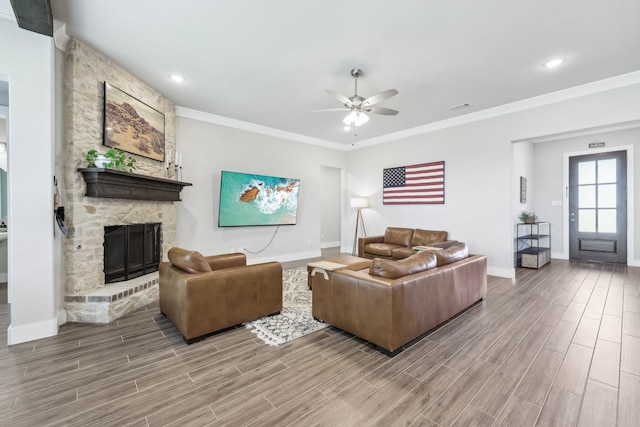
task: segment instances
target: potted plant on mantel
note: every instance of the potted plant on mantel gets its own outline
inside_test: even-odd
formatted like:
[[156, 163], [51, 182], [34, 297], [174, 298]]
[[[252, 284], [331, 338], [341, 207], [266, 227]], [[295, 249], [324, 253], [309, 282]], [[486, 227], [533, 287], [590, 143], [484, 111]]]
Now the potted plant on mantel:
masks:
[[520, 220], [526, 224], [533, 224], [535, 223], [537, 219], [537, 215], [533, 212], [525, 211], [523, 210], [518, 217]]
[[87, 168], [114, 168], [118, 170], [131, 173], [135, 168], [136, 159], [130, 156], [128, 156], [121, 150], [117, 150], [112, 147], [104, 154], [100, 154], [94, 149], [88, 151], [86, 157], [88, 164]]

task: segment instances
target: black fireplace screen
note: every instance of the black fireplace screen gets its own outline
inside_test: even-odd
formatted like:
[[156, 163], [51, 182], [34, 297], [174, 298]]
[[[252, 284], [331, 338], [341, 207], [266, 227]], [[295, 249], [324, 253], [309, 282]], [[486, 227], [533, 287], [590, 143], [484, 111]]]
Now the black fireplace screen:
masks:
[[160, 259], [161, 223], [149, 223], [147, 224], [140, 224], [113, 226], [104, 227], [104, 263], [105, 283], [112, 283], [126, 281], [158, 270]]

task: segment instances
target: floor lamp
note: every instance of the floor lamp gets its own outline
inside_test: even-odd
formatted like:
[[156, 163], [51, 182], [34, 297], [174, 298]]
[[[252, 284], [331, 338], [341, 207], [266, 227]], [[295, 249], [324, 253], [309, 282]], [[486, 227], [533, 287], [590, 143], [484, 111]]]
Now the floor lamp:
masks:
[[359, 197], [357, 198], [350, 198], [350, 208], [357, 208], [356, 224], [355, 229], [353, 246], [352, 253], [353, 257], [357, 255], [357, 247], [358, 233], [360, 224], [361, 224], [364, 236], [366, 237], [366, 230], [363, 219], [361, 211], [364, 208], [369, 208], [369, 198], [364, 198]]

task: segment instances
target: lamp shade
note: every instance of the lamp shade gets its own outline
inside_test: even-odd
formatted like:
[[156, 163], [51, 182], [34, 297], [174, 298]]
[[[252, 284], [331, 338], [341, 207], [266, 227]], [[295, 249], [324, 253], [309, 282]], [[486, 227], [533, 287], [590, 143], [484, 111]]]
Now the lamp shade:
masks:
[[357, 198], [351, 198], [350, 201], [350, 207], [353, 208], [357, 208], [359, 209], [364, 208], [368, 208], [369, 206], [369, 198], [359, 197]]

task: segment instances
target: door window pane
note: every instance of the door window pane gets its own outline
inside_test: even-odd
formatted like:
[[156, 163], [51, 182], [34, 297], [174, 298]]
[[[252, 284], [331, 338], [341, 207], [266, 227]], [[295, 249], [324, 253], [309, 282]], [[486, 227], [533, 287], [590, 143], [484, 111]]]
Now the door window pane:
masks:
[[596, 185], [587, 185], [585, 186], [579, 186], [579, 194], [578, 207], [579, 209], [586, 208], [596, 208]]
[[592, 184], [596, 182], [596, 161], [590, 161], [586, 162], [578, 162], [578, 185], [587, 184]]
[[616, 183], [616, 159], [598, 160], [598, 183]]
[[596, 218], [595, 209], [579, 209], [578, 226], [578, 232], [596, 232]]
[[598, 208], [616, 208], [616, 184], [607, 184], [603, 185], [598, 185]]
[[617, 233], [616, 224], [616, 209], [598, 209], [598, 232], [605, 233]]

